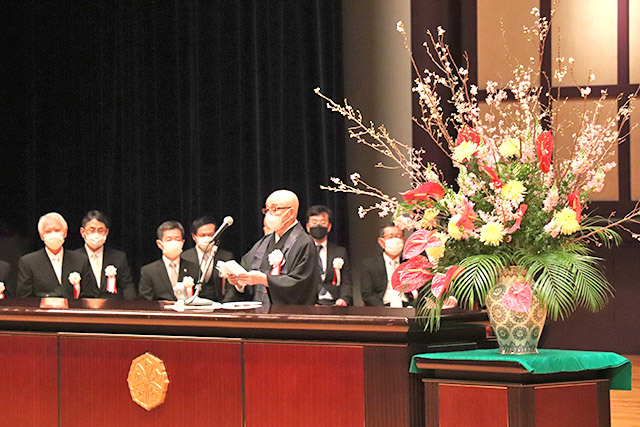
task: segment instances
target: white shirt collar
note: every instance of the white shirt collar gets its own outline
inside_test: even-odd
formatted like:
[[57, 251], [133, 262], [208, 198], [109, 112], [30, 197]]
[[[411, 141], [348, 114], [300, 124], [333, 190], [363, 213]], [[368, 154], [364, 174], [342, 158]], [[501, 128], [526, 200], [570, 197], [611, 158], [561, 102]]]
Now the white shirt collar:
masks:
[[89, 257], [91, 257], [92, 254], [96, 256], [97, 258], [101, 259], [103, 255], [104, 251], [104, 246], [102, 246], [98, 249], [95, 251], [94, 251], [85, 244], [85, 249]]
[[45, 250], [50, 260], [53, 261], [54, 259], [62, 261], [61, 260], [63, 259], [64, 249], [65, 248], [61, 248], [61, 250], [57, 253], [59, 254], [55, 254], [50, 251], [48, 247], [45, 246]]
[[172, 261], [165, 256], [163, 254], [162, 259], [166, 268], [169, 269], [171, 263], [174, 262], [175, 262], [178, 268], [180, 265], [180, 259], [179, 257]]

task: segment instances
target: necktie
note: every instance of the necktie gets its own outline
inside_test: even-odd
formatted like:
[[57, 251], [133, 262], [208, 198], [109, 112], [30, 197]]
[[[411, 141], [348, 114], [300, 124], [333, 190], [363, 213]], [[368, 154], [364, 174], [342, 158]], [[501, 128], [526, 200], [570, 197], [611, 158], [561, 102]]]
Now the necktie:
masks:
[[202, 265], [203, 263], [202, 270], [203, 274], [204, 272], [203, 282], [207, 283], [210, 279], [212, 274], [212, 269], [213, 263], [209, 264], [209, 260], [211, 256], [212, 255], [208, 252], [207, 252], [203, 254]]
[[172, 287], [174, 287], [178, 280], [178, 271], [177, 265], [175, 262], [171, 262], [169, 266], [169, 276], [171, 283]]
[[323, 266], [322, 259], [320, 255], [320, 253], [322, 249], [322, 245], [317, 245], [318, 258], [318, 262], [319, 270], [320, 274], [323, 275], [325, 274], [325, 270]]
[[98, 288], [100, 288], [101, 280], [100, 268], [98, 264], [98, 258], [97, 256], [94, 252], [90, 257], [90, 261], [92, 269], [93, 272], [97, 282]]

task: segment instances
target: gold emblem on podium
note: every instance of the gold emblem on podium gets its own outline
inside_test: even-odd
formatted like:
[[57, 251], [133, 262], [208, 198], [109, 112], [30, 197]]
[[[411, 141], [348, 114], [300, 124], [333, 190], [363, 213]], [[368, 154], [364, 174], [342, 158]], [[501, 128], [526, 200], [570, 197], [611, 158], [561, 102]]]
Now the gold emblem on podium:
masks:
[[168, 376], [163, 361], [150, 353], [146, 353], [134, 359], [131, 365], [127, 380], [132, 400], [143, 408], [148, 411], [162, 404], [166, 394], [169, 382]]

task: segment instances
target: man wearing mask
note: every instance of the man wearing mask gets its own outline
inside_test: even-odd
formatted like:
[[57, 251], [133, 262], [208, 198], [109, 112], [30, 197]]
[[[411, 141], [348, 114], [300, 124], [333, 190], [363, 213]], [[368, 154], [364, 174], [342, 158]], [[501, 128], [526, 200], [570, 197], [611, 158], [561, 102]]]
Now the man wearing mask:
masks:
[[316, 300], [319, 275], [316, 249], [312, 239], [298, 222], [297, 217], [299, 206], [298, 198], [293, 192], [286, 190], [277, 190], [268, 197], [263, 212], [265, 216], [265, 224], [272, 232], [261, 238], [241, 260], [241, 265], [248, 271], [237, 276], [233, 275], [229, 276], [229, 282], [245, 294], [242, 298], [262, 302], [264, 306], [278, 304], [313, 305]]
[[318, 253], [318, 266], [321, 277], [317, 287], [318, 292], [316, 304], [344, 306], [353, 304], [352, 291], [352, 285], [349, 260], [346, 249], [329, 242], [327, 237], [332, 227], [332, 211], [324, 205], [314, 205], [308, 209], [306, 228], [313, 239]]
[[379, 306], [400, 307], [407, 306], [413, 299], [413, 295], [401, 293], [392, 289], [391, 282], [391, 276], [401, 261], [401, 255], [404, 243], [404, 238], [402, 230], [395, 226], [389, 225], [381, 228], [379, 237], [377, 240], [379, 244], [383, 249], [383, 253], [374, 257], [364, 260], [361, 271], [361, 291], [364, 304], [370, 306]]
[[75, 252], [64, 250], [63, 245], [66, 238], [68, 229], [66, 221], [59, 213], [51, 212], [41, 217], [38, 222], [38, 232], [46, 248], [24, 255], [19, 261], [16, 297], [62, 297], [70, 299], [95, 297], [99, 296], [97, 285], [87, 258]]
[[204, 216], [193, 221], [191, 225], [191, 236], [197, 246], [182, 253], [181, 257], [189, 262], [200, 266], [200, 275], [196, 280], [202, 278], [202, 288], [199, 296], [216, 301], [221, 303], [224, 299], [226, 287], [225, 281], [220, 276], [218, 271], [215, 267], [218, 261], [227, 261], [234, 258], [232, 253], [222, 249], [218, 249], [212, 257], [214, 246], [211, 242], [216, 231], [215, 220], [210, 216]]
[[104, 246], [110, 230], [110, 222], [108, 217], [102, 212], [95, 210], [91, 210], [83, 217], [80, 232], [85, 242], [85, 246], [74, 250], [79, 254], [87, 257], [98, 286], [100, 298], [123, 298], [129, 300], [137, 299], [137, 290], [133, 280], [127, 258], [125, 253], [106, 246]]
[[195, 282], [198, 276], [198, 265], [185, 260], [180, 257], [184, 243], [184, 229], [181, 223], [174, 221], [165, 221], [158, 227], [156, 244], [163, 254], [160, 259], [142, 267], [139, 288], [139, 298], [149, 300], [162, 300], [177, 301], [173, 288], [177, 282], [182, 282], [184, 278], [189, 277]]

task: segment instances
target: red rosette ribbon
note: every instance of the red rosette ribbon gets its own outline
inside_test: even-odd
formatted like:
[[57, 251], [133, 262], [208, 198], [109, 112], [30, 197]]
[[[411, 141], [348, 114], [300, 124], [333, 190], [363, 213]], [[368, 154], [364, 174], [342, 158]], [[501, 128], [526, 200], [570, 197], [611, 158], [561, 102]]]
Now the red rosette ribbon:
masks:
[[527, 312], [531, 306], [532, 300], [532, 292], [528, 281], [523, 283], [515, 282], [507, 291], [502, 300], [502, 305], [507, 309], [520, 312]]
[[405, 242], [403, 250], [403, 259], [411, 259], [423, 253], [428, 248], [442, 246], [442, 240], [434, 235], [436, 230], [425, 230], [421, 229], [414, 232]]
[[581, 204], [579, 198], [579, 190], [576, 190], [576, 191], [568, 195], [568, 201], [571, 208], [576, 214], [576, 219], [579, 224], [581, 217]]
[[107, 281], [106, 288], [107, 292], [117, 294], [116, 278], [115, 276], [113, 277], [107, 277]]
[[395, 270], [391, 278], [392, 286], [393, 289], [399, 292], [409, 293], [422, 287], [433, 275], [430, 270], [433, 266], [425, 256], [418, 255], [403, 263]]
[[446, 273], [439, 273], [434, 276], [432, 281], [431, 290], [432, 294], [438, 299], [448, 288], [450, 284], [451, 280], [459, 276], [465, 269], [459, 265], [455, 265], [448, 268]]
[[404, 200], [408, 203], [412, 203], [416, 200], [429, 200], [427, 199], [441, 200], [445, 195], [444, 189], [440, 183], [436, 182], [427, 182], [414, 189], [413, 189], [402, 194]]
[[514, 232], [519, 229], [522, 221], [523, 216], [529, 205], [525, 204], [521, 204], [517, 213], [517, 216], [514, 224], [507, 230], [507, 234], [510, 234]]
[[539, 166], [540, 170], [544, 173], [548, 173], [550, 169], [551, 163], [551, 158], [553, 147], [553, 139], [552, 135], [550, 131], [546, 131], [541, 133], [538, 137], [536, 141], [536, 154], [539, 161]]
[[80, 294], [81, 288], [80, 284], [78, 282], [77, 284], [73, 284], [74, 295], [74, 299], [78, 299]]

